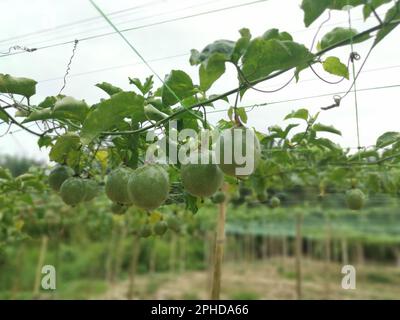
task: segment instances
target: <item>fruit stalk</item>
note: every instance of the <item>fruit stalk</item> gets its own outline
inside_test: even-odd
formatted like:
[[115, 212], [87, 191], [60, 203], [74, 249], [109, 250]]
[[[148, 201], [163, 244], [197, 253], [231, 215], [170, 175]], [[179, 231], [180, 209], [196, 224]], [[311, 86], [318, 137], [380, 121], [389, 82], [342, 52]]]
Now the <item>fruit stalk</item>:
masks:
[[[225, 201], [219, 204], [219, 213], [217, 229], [214, 258], [213, 273], [213, 277], [211, 295], [211, 300], [219, 300], [220, 298], [221, 279], [222, 269], [223, 253], [225, 237], [225, 223], [227, 202], [225, 198]], [[226, 183], [223, 188], [226, 193], [227, 186]]]

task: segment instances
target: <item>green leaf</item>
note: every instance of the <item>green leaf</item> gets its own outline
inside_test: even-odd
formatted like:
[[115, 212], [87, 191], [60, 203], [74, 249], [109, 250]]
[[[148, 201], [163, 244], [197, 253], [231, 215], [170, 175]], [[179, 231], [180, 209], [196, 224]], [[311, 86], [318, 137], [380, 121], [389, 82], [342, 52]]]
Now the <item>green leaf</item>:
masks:
[[67, 133], [64, 135], [59, 137], [49, 153], [50, 160], [59, 163], [67, 163], [73, 154], [79, 149], [80, 145], [80, 140], [78, 135], [74, 133]]
[[9, 123], [9, 118], [5, 111], [0, 107], [0, 120], [4, 121], [5, 123]]
[[54, 96], [49, 96], [45, 98], [42, 102], [38, 104], [37, 108], [41, 109], [54, 107], [54, 106], [58, 99], [61, 99], [65, 97], [65, 96], [60, 95], [56, 97]]
[[304, 12], [304, 22], [307, 27], [311, 25], [319, 16], [323, 14], [324, 11], [328, 9], [337, 10], [342, 10], [348, 5], [355, 7], [359, 5], [363, 5], [365, 2], [365, 0], [303, 0], [301, 7]]
[[22, 78], [14, 77], [8, 74], [0, 74], [0, 92], [3, 93], [16, 94], [21, 95], [27, 98], [29, 98], [36, 93], [36, 86], [37, 82], [34, 80], [26, 78]]
[[365, 4], [364, 8], [363, 6], [363, 11], [364, 19], [366, 20], [372, 13], [372, 8], [376, 9], [384, 4], [388, 3], [392, 0], [368, 0], [369, 4]]
[[153, 81], [153, 77], [152, 75], [148, 77], [147, 77], [144, 84], [143, 85], [139, 78], [129, 78], [129, 82], [137, 87], [142, 94], [145, 95], [151, 91], [153, 87], [154, 82]]
[[257, 38], [252, 40], [245, 54], [242, 59], [243, 63], [242, 71], [244, 75], [249, 81], [259, 79], [267, 76], [275, 71], [292, 68], [303, 65], [310, 61], [314, 57], [305, 46], [292, 41], [282, 41], [274, 39], [270, 40], [265, 40], [261, 38]]
[[240, 59], [246, 51], [251, 39], [251, 35], [250, 30], [246, 28], [243, 28], [239, 30], [239, 32], [241, 36], [242, 37], [238, 39], [236, 43], [232, 54], [231, 55], [231, 59], [236, 65]]
[[146, 118], [150, 120], [159, 121], [164, 119], [168, 117], [168, 115], [162, 112], [150, 104], [144, 106], [144, 111]]
[[97, 87], [101, 89], [111, 96], [119, 92], [124, 91], [121, 88], [114, 86], [111, 84], [106, 82], [102, 82], [95, 85]]
[[164, 85], [162, 91], [162, 100], [165, 105], [170, 106], [175, 104], [181, 100], [188, 97], [193, 95], [195, 91], [192, 80], [188, 74], [183, 71], [179, 70], [172, 70], [170, 74], [166, 77]]
[[386, 132], [379, 137], [376, 142], [376, 147], [378, 148], [382, 148], [390, 145], [399, 141], [400, 141], [400, 133], [398, 132]]
[[199, 69], [200, 87], [201, 91], [207, 91], [211, 87], [213, 83], [221, 77], [225, 72], [225, 59], [223, 55], [218, 53], [215, 53], [205, 62], [201, 64]]
[[349, 71], [346, 65], [341, 62], [339, 58], [335, 57], [328, 57], [323, 63], [323, 67], [325, 71], [331, 74], [339, 76], [344, 78], [349, 79]]
[[86, 117], [86, 116], [89, 111], [89, 107], [84, 100], [78, 100], [72, 97], [64, 97], [56, 102], [53, 110], [53, 114], [55, 118], [60, 119], [68, 119], [75, 120], [82, 123]]
[[38, 139], [38, 143], [37, 141], [39, 148], [45, 147], [48, 147], [52, 145], [52, 138], [48, 136], [42, 136]]
[[347, 41], [340, 45], [343, 46], [349, 44], [353, 41], [353, 43], [357, 43], [362, 42], [370, 38], [370, 35], [366, 35], [362, 37], [357, 39], [353, 39], [358, 33], [359, 32], [355, 29], [344, 28], [340, 27], [336, 27], [331, 31], [324, 35], [321, 41], [318, 45], [318, 50], [323, 50], [330, 47], [342, 42]]
[[237, 109], [237, 115], [239, 116], [243, 123], [247, 123], [248, 117], [246, 111], [244, 107], [240, 107], [238, 108]]
[[329, 126], [318, 123], [317, 123], [312, 126], [312, 129], [317, 132], [327, 132], [339, 135], [341, 135], [341, 131], [338, 130], [332, 126]]
[[197, 65], [206, 61], [214, 54], [218, 53], [223, 56], [226, 61], [230, 61], [233, 54], [236, 46], [236, 42], [228, 40], [218, 40], [206, 46], [200, 53], [196, 50], [192, 50], [190, 60], [191, 65]]
[[358, 152], [357, 152], [350, 157], [349, 160], [350, 161], [352, 161], [374, 157], [375, 158], [379, 158], [379, 154], [374, 150], [363, 150]]
[[110, 99], [104, 100], [91, 108], [93, 109], [88, 115], [83, 124], [81, 135], [81, 140], [84, 144], [88, 144], [102, 132], [111, 129], [120, 122], [122, 122], [124, 118], [129, 117], [138, 122], [145, 120], [144, 109], [144, 98], [132, 92], [121, 92], [113, 95]]
[[28, 123], [34, 121], [41, 121], [50, 119], [54, 119], [55, 117], [53, 113], [53, 110], [49, 108], [45, 109], [37, 109], [32, 111], [31, 114], [21, 123]]
[[263, 34], [261, 38], [262, 38], [265, 40], [272, 40], [272, 39], [284, 41], [293, 41], [293, 38], [289, 33], [285, 32], [280, 32], [279, 29], [274, 28], [268, 30]]
[[293, 111], [284, 118], [284, 120], [295, 118], [299, 119], [303, 119], [303, 120], [307, 121], [309, 116], [309, 113], [307, 109], [298, 109], [300, 110]]
[[[394, 29], [398, 26], [400, 22], [394, 24], [383, 26], [383, 27], [377, 34], [374, 42], [374, 46], [375, 46], [387, 36]], [[400, 2], [397, 2], [394, 7], [391, 8], [386, 14], [384, 21], [384, 23], [388, 23], [395, 20], [399, 20], [400, 18]]]

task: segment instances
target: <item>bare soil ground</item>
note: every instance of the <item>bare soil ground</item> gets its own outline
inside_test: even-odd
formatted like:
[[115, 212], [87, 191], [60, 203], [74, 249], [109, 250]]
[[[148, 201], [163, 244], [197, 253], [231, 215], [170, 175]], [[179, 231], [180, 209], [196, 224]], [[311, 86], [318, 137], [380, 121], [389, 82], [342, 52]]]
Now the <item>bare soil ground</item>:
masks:
[[[357, 272], [355, 290], [346, 290], [341, 287], [341, 282], [344, 275], [340, 273], [342, 265], [332, 263], [328, 265], [319, 261], [304, 260], [302, 264], [302, 299], [400, 299], [400, 268], [368, 264], [360, 266], [355, 265]], [[251, 263], [225, 263], [223, 268], [221, 299], [297, 299], [296, 290], [296, 275], [294, 271], [294, 260], [290, 259], [274, 258], [267, 261]], [[206, 271], [187, 271], [179, 273], [156, 273], [152, 275], [138, 275], [135, 280], [134, 299], [209, 299], [210, 283], [210, 274]], [[124, 281], [111, 286], [104, 294], [92, 298], [99, 299], [125, 299], [129, 281]]]

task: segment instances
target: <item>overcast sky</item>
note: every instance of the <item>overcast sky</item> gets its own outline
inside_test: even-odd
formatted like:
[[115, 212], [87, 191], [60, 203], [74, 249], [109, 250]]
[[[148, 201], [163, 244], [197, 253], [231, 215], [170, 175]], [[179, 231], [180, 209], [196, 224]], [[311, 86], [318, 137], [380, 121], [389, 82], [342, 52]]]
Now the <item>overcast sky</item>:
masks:
[[[138, 27], [124, 34], [148, 61], [171, 57], [149, 63], [162, 78], [172, 69], [185, 70], [198, 84], [198, 71], [188, 63], [190, 48], [201, 50], [205, 45], [218, 39], [237, 40], [239, 28], [247, 27], [255, 37], [270, 28], [278, 28], [292, 33], [296, 41], [310, 46], [317, 28], [327, 15], [322, 17], [306, 31], [303, 22], [303, 13], [300, 7], [301, 0], [267, 0], [245, 6], [170, 22], [165, 21], [238, 4], [256, 2], [249, 0], [148, 0], [144, 1], [124, 0], [109, 1], [97, 0], [97, 4], [107, 13], [117, 12], [109, 17], [121, 29]], [[41, 47], [113, 31], [87, 0], [81, 0], [0, 0], [2, 9], [0, 51], [5, 52], [11, 46]], [[143, 78], [151, 73], [117, 34], [79, 42], [64, 93], [86, 101], [91, 104], [107, 96], [94, 84], [105, 81], [129, 90], [128, 76]], [[62, 85], [62, 78], [74, 44], [67, 44], [49, 48], [0, 58], [0, 72], [32, 78], [38, 80], [37, 93], [31, 102], [36, 103], [51, 95], [57, 95]], [[400, 131], [399, 120], [400, 88], [358, 92], [359, 101], [361, 144], [367, 146], [374, 144], [378, 136], [387, 131]], [[400, 84], [400, 27], [393, 32], [373, 51], [356, 85], [361, 89]], [[275, 102], [329, 93], [345, 91], [351, 84], [347, 80], [338, 85], [324, 84], [310, 72], [301, 73], [301, 81], [277, 93], [269, 94], [250, 91], [244, 97], [242, 105], [267, 102]], [[249, 125], [265, 132], [270, 125], [283, 124], [282, 118], [292, 110], [305, 107], [315, 114], [321, 107], [332, 104], [332, 97], [326, 97], [274, 104], [254, 109], [249, 115]], [[334, 138], [344, 147], [357, 147], [354, 101], [353, 95], [349, 95], [339, 108], [321, 113], [320, 122], [333, 125], [342, 131], [343, 137]], [[47, 160], [47, 151], [38, 149], [35, 136], [22, 131], [18, 131], [0, 138], [0, 154], [12, 154]], [[212, 93], [222, 93], [237, 86], [233, 70], [229, 70], [212, 88]], [[320, 36], [338, 26], [347, 26], [347, 12], [334, 11], [330, 20], [321, 31]], [[373, 18], [363, 23], [361, 9], [352, 11], [353, 27], [363, 30], [377, 23]], [[270, 89], [284, 83], [291, 77], [287, 74], [276, 80], [257, 86], [262, 89]], [[333, 52], [346, 62], [351, 49], [346, 46]], [[356, 51], [364, 58], [371, 42], [356, 45]], [[209, 114], [209, 119], [214, 123], [221, 118], [227, 118], [226, 112]], [[226, 103], [219, 103], [218, 109], [227, 109]], [[0, 135], [6, 131], [6, 125], [0, 125]], [[333, 76], [323, 74], [327, 79], [336, 80]], [[379, 12], [385, 12], [387, 6], [381, 8]], [[35, 33], [47, 29], [51, 31]]]

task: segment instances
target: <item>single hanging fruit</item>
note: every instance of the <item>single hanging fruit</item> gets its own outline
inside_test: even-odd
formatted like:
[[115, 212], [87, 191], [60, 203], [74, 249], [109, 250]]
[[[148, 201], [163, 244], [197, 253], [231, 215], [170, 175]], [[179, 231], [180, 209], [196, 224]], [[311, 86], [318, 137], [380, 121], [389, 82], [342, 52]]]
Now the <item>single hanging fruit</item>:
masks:
[[86, 191], [85, 188], [85, 183], [83, 179], [76, 177], [71, 177], [66, 180], [61, 186], [60, 190], [60, 194], [62, 199], [66, 204], [71, 206], [75, 206], [84, 200]]
[[347, 190], [346, 197], [346, 202], [349, 209], [354, 210], [359, 210], [362, 208], [363, 208], [365, 201], [365, 196], [363, 192], [359, 189], [355, 188], [348, 191]]
[[130, 176], [128, 183], [128, 190], [131, 202], [138, 207], [145, 210], [151, 211], [162, 205], [167, 198], [169, 193], [169, 179], [168, 174], [162, 166], [155, 164], [146, 164], [134, 171]]
[[167, 222], [163, 221], [160, 221], [156, 222], [153, 228], [153, 230], [155, 234], [160, 236], [164, 234], [165, 234], [166, 230], [167, 232], [168, 226]]
[[54, 191], [59, 192], [62, 184], [66, 180], [71, 177], [74, 173], [74, 172], [70, 167], [63, 165], [61, 165], [56, 167], [50, 172], [48, 180], [50, 186]]
[[221, 134], [217, 143], [216, 154], [220, 169], [226, 174], [234, 177], [245, 178], [251, 175], [256, 169], [261, 158], [261, 149], [259, 141], [255, 134], [254, 130], [248, 129], [244, 127], [238, 127], [225, 130]]
[[226, 200], [226, 196], [225, 196], [224, 192], [220, 191], [218, 192], [216, 192], [211, 198], [212, 202], [216, 204], [218, 204], [222, 203]]
[[111, 172], [108, 176], [106, 182], [105, 187], [105, 191], [107, 196], [111, 201], [122, 204], [130, 204], [132, 203], [129, 196], [128, 189], [128, 183], [130, 176], [133, 172], [133, 170], [129, 168], [125, 167], [119, 167]]
[[280, 206], [280, 202], [281, 202], [279, 198], [274, 196], [274, 198], [273, 196], [270, 200], [270, 204], [269, 202], [271, 208], [276, 208]]
[[[212, 163], [212, 155], [208, 152], [203, 154], [196, 155], [197, 164], [195, 160], [190, 160], [189, 163], [181, 166], [181, 175], [182, 183], [184, 187], [191, 195], [201, 197], [208, 197], [214, 194], [221, 186], [223, 182], [224, 178], [224, 174], [215, 163]], [[202, 158], [206, 160], [202, 162], [209, 162], [202, 165], [201, 160]]]

